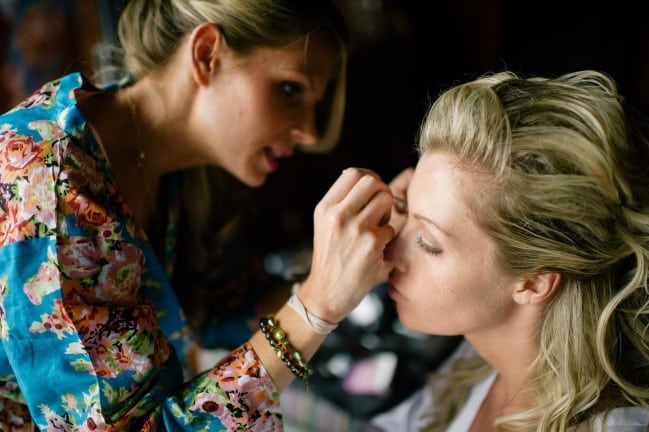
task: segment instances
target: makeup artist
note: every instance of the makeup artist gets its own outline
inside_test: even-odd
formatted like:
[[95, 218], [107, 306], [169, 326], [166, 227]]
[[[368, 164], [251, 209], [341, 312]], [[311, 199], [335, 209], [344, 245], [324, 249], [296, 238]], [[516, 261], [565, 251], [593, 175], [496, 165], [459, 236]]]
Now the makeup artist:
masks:
[[[119, 34], [129, 80], [103, 88], [77, 72], [48, 83], [0, 118], [0, 425], [3, 430], [283, 430], [279, 394], [295, 377], [307, 380], [312, 371], [309, 360], [330, 330], [350, 312], [388, 269], [383, 267], [382, 251], [395, 232], [386, 222], [393, 206], [389, 187], [370, 172], [353, 168], [345, 170], [318, 204], [314, 214], [314, 244], [311, 271], [294, 297], [277, 311], [259, 321], [262, 328], [215, 365], [186, 382], [182, 371], [189, 368], [194, 341], [170, 280], [177, 291], [190, 290], [196, 281], [183, 281], [173, 276], [179, 242], [197, 241], [210, 230], [210, 196], [207, 167], [219, 167], [246, 185], [258, 188], [297, 147], [332, 147], [338, 137], [342, 121], [348, 41], [344, 22], [328, 0], [238, 0], [234, 1], [182, 0], [131, 0], [119, 20]], [[178, 226], [191, 227], [182, 231], [195, 239], [177, 239]]]

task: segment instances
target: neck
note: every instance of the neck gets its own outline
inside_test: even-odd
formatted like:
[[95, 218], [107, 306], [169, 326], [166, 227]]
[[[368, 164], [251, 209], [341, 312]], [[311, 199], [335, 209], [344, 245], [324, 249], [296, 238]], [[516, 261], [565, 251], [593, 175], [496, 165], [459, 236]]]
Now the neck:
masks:
[[534, 364], [539, 354], [539, 344], [538, 337], [534, 333], [537, 323], [535, 314], [515, 312], [510, 314], [507, 321], [498, 326], [465, 335], [466, 339], [470, 342], [482, 358], [486, 360], [499, 373], [498, 380], [498, 388], [503, 401], [514, 401], [519, 399], [523, 389], [530, 385], [530, 366]]
[[106, 154], [115, 179], [127, 205], [132, 212], [138, 224], [144, 228], [149, 226], [151, 218], [154, 213], [155, 201], [160, 175], [151, 170], [147, 156], [145, 142], [138, 139], [142, 131], [137, 106], [133, 100], [129, 101], [128, 88], [115, 92], [95, 92], [89, 93], [77, 92], [78, 106], [90, 124]]

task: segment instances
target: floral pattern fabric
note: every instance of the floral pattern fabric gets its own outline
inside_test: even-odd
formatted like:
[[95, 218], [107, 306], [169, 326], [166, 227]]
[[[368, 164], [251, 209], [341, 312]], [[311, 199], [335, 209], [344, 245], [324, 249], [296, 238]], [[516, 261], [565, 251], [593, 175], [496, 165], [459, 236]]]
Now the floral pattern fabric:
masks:
[[250, 344], [243, 344], [212, 369], [184, 383], [182, 365], [192, 341], [186, 322], [163, 267], [121, 196], [106, 156], [76, 105], [74, 90], [91, 87], [81, 74], [71, 74], [47, 84], [0, 119], [0, 430], [92, 431], [141, 430], [233, 430], [282, 431], [278, 392]]

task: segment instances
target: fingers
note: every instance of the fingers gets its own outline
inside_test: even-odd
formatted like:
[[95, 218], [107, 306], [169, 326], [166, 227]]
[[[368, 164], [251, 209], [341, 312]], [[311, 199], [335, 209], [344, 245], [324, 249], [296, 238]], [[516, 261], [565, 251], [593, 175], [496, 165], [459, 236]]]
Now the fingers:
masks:
[[389, 263], [385, 261], [384, 261], [377, 272], [375, 281], [374, 286], [378, 285], [378, 284], [387, 282], [389, 278], [390, 273], [394, 267]]
[[402, 229], [406, 222], [408, 209], [407, 196], [407, 191], [414, 173], [414, 168], [409, 167], [405, 169], [392, 180], [389, 185], [391, 191], [393, 195], [393, 210], [389, 222], [397, 234]]
[[373, 196], [360, 212], [361, 218], [366, 221], [368, 226], [383, 226], [389, 222], [391, 215], [392, 201], [393, 201], [391, 193], [385, 190], [381, 190]]
[[[352, 190], [356, 188], [356, 192], [352, 195], [351, 200], [357, 202], [357, 208], [351, 210], [359, 211], [366, 204], [370, 197], [380, 190], [388, 188], [377, 174], [370, 170], [361, 168], [346, 168], [327, 192], [321, 201], [325, 205], [329, 206], [339, 203], [349, 196]], [[366, 194], [370, 194], [364, 201], [363, 198]]]
[[395, 210], [399, 213], [405, 213], [407, 210], [407, 191], [413, 175], [414, 173], [414, 168], [410, 167], [405, 169], [392, 180], [389, 185], [390, 188], [394, 197], [394, 204]]
[[392, 212], [392, 194], [388, 186], [372, 171], [356, 168], [351, 168], [344, 171], [317, 206], [314, 216], [314, 244], [311, 271], [301, 290], [303, 302], [317, 315], [331, 322], [338, 322], [352, 310], [379, 279], [385, 278], [383, 251], [394, 235], [394, 229], [387, 223]]
[[390, 188], [395, 195], [403, 197], [406, 193], [411, 180], [414, 173], [414, 168], [408, 167], [396, 176], [389, 184]]

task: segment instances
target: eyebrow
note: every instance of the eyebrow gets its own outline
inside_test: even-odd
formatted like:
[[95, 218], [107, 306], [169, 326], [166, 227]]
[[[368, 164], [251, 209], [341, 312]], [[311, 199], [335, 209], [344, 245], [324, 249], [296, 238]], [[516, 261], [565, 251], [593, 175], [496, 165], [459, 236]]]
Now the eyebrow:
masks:
[[454, 236], [450, 234], [447, 230], [443, 228], [435, 222], [427, 217], [424, 216], [420, 214], [414, 214], [413, 217], [428, 224], [433, 226], [438, 230], [448, 237], [453, 238]]

